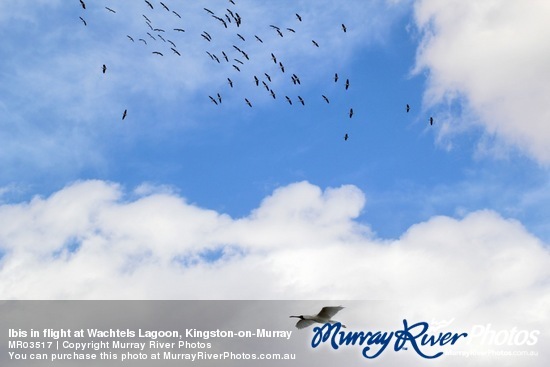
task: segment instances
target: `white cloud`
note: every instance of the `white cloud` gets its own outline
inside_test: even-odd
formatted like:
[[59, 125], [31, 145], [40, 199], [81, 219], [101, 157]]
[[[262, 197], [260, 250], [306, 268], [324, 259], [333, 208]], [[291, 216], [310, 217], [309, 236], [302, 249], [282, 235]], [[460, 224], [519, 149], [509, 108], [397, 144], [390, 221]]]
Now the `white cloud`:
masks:
[[[474, 211], [460, 220], [447, 217], [436, 217], [413, 226], [400, 239], [388, 240], [375, 238], [368, 227], [356, 221], [365, 203], [364, 195], [353, 185], [323, 190], [305, 181], [279, 188], [246, 217], [237, 219], [187, 203], [183, 198], [162, 188], [156, 193], [151, 186], [142, 197], [130, 197], [117, 185], [100, 181], [86, 181], [73, 184], [46, 198], [35, 198], [29, 202], [0, 205], [0, 245], [4, 255], [0, 272], [1, 293], [7, 298], [307, 298], [427, 299], [464, 302], [469, 307], [476, 307], [499, 297], [511, 297], [516, 302], [526, 295], [536, 304], [548, 287], [550, 257], [547, 247], [515, 221], [505, 219], [491, 211]], [[215, 256], [209, 260], [204, 254], [208, 251]]]
[[[452, 1], [420, 0], [415, 3], [415, 21], [422, 34], [422, 41], [417, 53], [417, 61], [415, 72], [428, 71], [429, 78], [425, 99], [427, 106], [457, 100], [462, 103], [465, 111], [462, 119], [446, 126], [452, 131], [459, 131], [464, 128], [451, 125], [481, 124], [489, 137], [496, 136], [498, 149], [480, 146], [484, 152], [502, 152], [503, 146], [515, 147], [542, 163], [550, 163], [550, 149], [547, 143], [550, 138], [550, 128], [547, 123], [550, 118], [550, 86], [547, 82], [550, 78], [550, 46], [546, 41], [550, 36], [550, 26], [547, 20], [550, 15], [550, 4], [545, 1], [532, 1], [527, 4], [511, 0], [495, 1]], [[479, 116], [472, 121], [472, 114]], [[491, 139], [484, 139], [484, 145]]]
[[[239, 219], [194, 205], [167, 188], [144, 185], [128, 193], [119, 185], [102, 181], [82, 181], [70, 185], [46, 198], [37, 197], [27, 202], [0, 205], [0, 291], [5, 299], [330, 299], [395, 300], [397, 304], [389, 304], [393, 316], [405, 313], [411, 319], [457, 319], [452, 328], [468, 330], [473, 323], [491, 323], [500, 327], [516, 327], [545, 330], [550, 326], [547, 310], [550, 302], [550, 254], [547, 245], [531, 234], [520, 223], [488, 210], [472, 212], [459, 219], [440, 216], [412, 226], [399, 239], [377, 239], [367, 226], [357, 220], [366, 203], [364, 194], [354, 186], [348, 185], [323, 190], [307, 182], [300, 182], [278, 188], [247, 216]], [[363, 311], [351, 308], [346, 317], [349, 321]], [[387, 320], [388, 315], [380, 315], [378, 321]]]

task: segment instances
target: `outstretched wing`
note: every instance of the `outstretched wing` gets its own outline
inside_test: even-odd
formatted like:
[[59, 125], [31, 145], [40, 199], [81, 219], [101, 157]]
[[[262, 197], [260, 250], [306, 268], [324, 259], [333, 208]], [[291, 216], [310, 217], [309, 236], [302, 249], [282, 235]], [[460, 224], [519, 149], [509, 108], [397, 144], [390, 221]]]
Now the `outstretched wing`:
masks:
[[330, 319], [341, 310], [345, 307], [339, 306], [325, 306], [327, 307], [323, 307], [321, 311], [319, 312], [318, 316], [322, 318]]
[[315, 321], [311, 320], [310, 320], [304, 319], [306, 320], [299, 320], [296, 324], [296, 328], [301, 329], [305, 328], [315, 323]]

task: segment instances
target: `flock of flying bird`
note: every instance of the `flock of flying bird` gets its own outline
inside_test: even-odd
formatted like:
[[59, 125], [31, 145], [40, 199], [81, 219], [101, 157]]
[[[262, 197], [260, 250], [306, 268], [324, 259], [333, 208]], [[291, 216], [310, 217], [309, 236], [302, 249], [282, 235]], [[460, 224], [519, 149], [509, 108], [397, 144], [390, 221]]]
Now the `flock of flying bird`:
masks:
[[[224, 50], [220, 49], [216, 51], [206, 49], [205, 53], [210, 60], [218, 64], [226, 64], [229, 72], [242, 74], [251, 58], [245, 47], [250, 44], [249, 37], [239, 33], [243, 20], [236, 10], [228, 8], [223, 13], [217, 14], [213, 11], [205, 7], [204, 14], [210, 17], [212, 21], [225, 29], [233, 28], [238, 38], [237, 42]], [[150, 13], [157, 11], [164, 11], [181, 20], [182, 16], [163, 1], [153, 4], [152, 0], [143, 0], [148, 14], [142, 14], [144, 24], [147, 28], [141, 37], [126, 35], [129, 42], [137, 43], [141, 42], [144, 46], [151, 45], [165, 47], [155, 49], [150, 53], [163, 58], [166, 50], [174, 55], [181, 57], [181, 53], [178, 49], [175, 42], [169, 38], [172, 34], [187, 32], [180, 26], [168, 30], [154, 25], [150, 18], [154, 18]], [[301, 85], [301, 79], [297, 74], [286, 69], [281, 57], [272, 52], [268, 51], [270, 60], [277, 69], [277, 76], [272, 73], [273, 65], [262, 73], [253, 76], [249, 79], [255, 86], [266, 90], [268, 96], [277, 99], [277, 94], [273, 89], [275, 78], [280, 78], [289, 75], [290, 82], [295, 86]], [[270, 32], [282, 38], [287, 34], [297, 33], [296, 27], [285, 27], [271, 24], [269, 26]], [[286, 102], [290, 105], [297, 104], [306, 106], [306, 98], [300, 95], [295, 96], [284, 95]], [[213, 105], [220, 105], [223, 101], [222, 92], [218, 91], [208, 96]], [[210, 48], [213, 44], [213, 38], [209, 32], [205, 30], [199, 35]], [[231, 89], [238, 85], [231, 74], [227, 78], [227, 84]], [[264, 44], [265, 37], [254, 33], [252, 41]], [[244, 101], [248, 107], [253, 107], [252, 98], [245, 96]], [[302, 15], [295, 13], [297, 28], [302, 21]], [[317, 40], [311, 39], [311, 47], [320, 48], [321, 46]], [[325, 103], [329, 104], [330, 100], [324, 93], [317, 97], [322, 99]], [[343, 89], [347, 91], [350, 87], [350, 79], [346, 78]], [[350, 119], [354, 116], [354, 110], [351, 106], [347, 112]], [[336, 71], [333, 77], [334, 83], [338, 83], [340, 76]], [[345, 24], [341, 24], [341, 31], [347, 34], [347, 28]], [[86, 10], [86, 4], [83, 0], [79, 0], [82, 9]], [[116, 10], [105, 6], [106, 11], [116, 14]], [[103, 75], [107, 72], [107, 66], [103, 63], [102, 68]], [[125, 109], [122, 115], [122, 121], [126, 118], [128, 111]], [[80, 19], [86, 27], [87, 21], [80, 15]], [[235, 0], [227, 0], [231, 4], [236, 7]], [[350, 136], [346, 132], [343, 140], [348, 140]], [[410, 105], [406, 104], [406, 112], [410, 112]], [[430, 116], [429, 123], [433, 126], [434, 120]]]

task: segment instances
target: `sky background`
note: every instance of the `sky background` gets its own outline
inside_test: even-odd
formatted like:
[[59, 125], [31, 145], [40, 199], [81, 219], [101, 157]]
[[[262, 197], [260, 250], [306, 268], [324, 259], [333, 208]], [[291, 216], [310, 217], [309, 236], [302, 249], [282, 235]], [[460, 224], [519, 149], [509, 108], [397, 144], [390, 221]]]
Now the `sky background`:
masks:
[[[520, 320], [549, 329], [550, 244], [550, 103], [550, 5], [545, 1], [382, 0], [316, 1], [187, 1], [165, 0], [169, 12], [157, 2], [120, 0], [88, 1], [84, 10], [77, 0], [1, 1], [0, 6], [0, 181], [0, 293], [4, 299], [144, 299], [431, 299], [466, 314], [480, 311], [497, 319], [513, 308]], [[203, 8], [224, 18], [228, 8], [241, 16], [242, 24], [225, 27]], [[271, 52], [286, 66], [284, 74], [271, 58]], [[265, 81], [277, 96], [274, 100], [260, 82]], [[208, 96], [222, 96], [222, 103], [215, 105]], [[292, 73], [300, 77], [300, 86], [291, 82]], [[220, 64], [209, 57], [206, 51], [219, 56]], [[281, 27], [282, 38], [270, 25]], [[232, 46], [245, 50], [249, 60]], [[206, 30], [213, 40], [200, 36]]]

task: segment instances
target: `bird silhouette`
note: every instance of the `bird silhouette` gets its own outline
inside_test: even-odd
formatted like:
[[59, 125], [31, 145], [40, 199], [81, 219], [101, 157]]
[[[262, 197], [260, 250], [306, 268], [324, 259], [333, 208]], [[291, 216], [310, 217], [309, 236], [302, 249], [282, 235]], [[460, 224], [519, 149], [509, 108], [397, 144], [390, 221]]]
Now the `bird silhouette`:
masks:
[[237, 66], [233, 64], [232, 66], [238, 71], [240, 72], [240, 70]]
[[260, 85], [259, 84], [259, 80], [256, 75], [255, 77], [254, 75], [254, 78], [256, 86]]
[[346, 33], [347, 31], [347, 29], [345, 25], [343, 24], [341, 24], [343, 32]]
[[176, 11], [172, 10], [172, 14], [173, 13], [181, 19], [180, 13], [179, 15]]
[[349, 88], [350, 84], [349, 79], [346, 79], [345, 88], [347, 91]]
[[277, 63], [277, 60], [274, 54], [272, 53], [271, 52], [272, 61], [273, 59], [274, 63]]
[[338, 74], [336, 72], [334, 76], [334, 81], [337, 82], [339, 77], [338, 78]]
[[218, 100], [221, 105], [222, 102], [222, 98], [220, 94], [221, 93], [217, 93]]
[[175, 31], [181, 32], [185, 32], [185, 30], [180, 28], [174, 28]]
[[87, 26], [87, 22], [81, 17], [79, 17], [81, 21], [82, 21], [85, 26]]
[[157, 51], [154, 51], [151, 53], [156, 54], [162, 56], [164, 55], [162, 53]]
[[285, 96], [285, 97], [289, 103], [291, 106], [292, 104], [292, 103], [291, 99], [287, 96]]
[[214, 12], [206, 8], [203, 8], [204, 10], [213, 15], [214, 15]]
[[312, 40], [312, 43], [317, 47], [319, 47], [319, 44], [314, 40]]
[[260, 43], [263, 43], [262, 39], [260, 39], [256, 34], [255, 37]]
[[298, 96], [298, 98], [301, 104], [304, 105], [305, 105], [305, 103], [302, 97], [300, 96]]
[[171, 50], [176, 54], [179, 56], [181, 56], [181, 55], [176, 49], [171, 47]]
[[[331, 318], [345, 307], [339, 306], [327, 306], [322, 308], [320, 312], [316, 315], [309, 315], [289, 316], [292, 318], [299, 318], [300, 320], [296, 323], [296, 327], [299, 329], [305, 328], [315, 323], [319, 323], [323, 324], [328, 323], [335, 323], [339, 322], [331, 319]], [[345, 328], [346, 326], [342, 324], [341, 326]]]
[[285, 69], [282, 63], [280, 61], [279, 64], [280, 68], [283, 73], [285, 72]]
[[410, 107], [408, 103], [406, 106], [406, 112], [408, 113], [410, 111]]
[[351, 119], [354, 113], [353, 108], [350, 108], [349, 115], [349, 116]]
[[80, 0], [80, 3], [83, 9], [86, 9], [86, 5], [83, 0]]
[[349, 137], [347, 133], [344, 135], [344, 140], [347, 141]]
[[245, 41], [245, 39], [242, 35], [237, 33], [237, 36], [243, 41]]
[[433, 121], [433, 117], [430, 117], [430, 121], [429, 119], [430, 125], [433, 125], [434, 119]]
[[116, 11], [108, 7], [106, 7], [104, 8], [113, 13], [116, 13]]
[[102, 70], [103, 74], [105, 74], [107, 69], [106, 65], [104, 63], [102, 66]]
[[252, 105], [250, 101], [246, 98], [245, 97], [245, 101], [249, 107], [252, 107]]
[[295, 30], [291, 28], [285, 28], [290, 32], [295, 33]]
[[301, 22], [302, 21], [302, 17], [298, 14], [296, 12], [296, 15], [297, 19]]
[[330, 103], [328, 98], [324, 95], [322, 95], [323, 99], [327, 102], [325, 103]]
[[233, 87], [233, 83], [231, 79], [229, 78], [227, 78], [229, 84], [232, 89]]
[[126, 118], [127, 114], [127, 110], [125, 109], [122, 116], [122, 120], [124, 120]]
[[269, 75], [266, 73], [264, 73], [264, 74], [268, 80], [270, 82], [271, 82], [271, 78], [270, 75]]
[[168, 11], [170, 11], [168, 7], [162, 2], [159, 3]]
[[128, 38], [133, 42], [134, 42], [134, 40], [131, 36], [127, 35]]
[[218, 102], [211, 96], [209, 96], [210, 100], [216, 105], [218, 105]]
[[274, 99], [276, 99], [276, 96], [273, 90], [271, 89], [269, 90], [271, 95], [273, 98]]
[[146, 0], [144, 0], [151, 9], [154, 9], [153, 5], [148, 1]]

